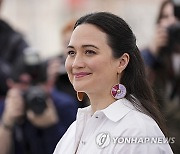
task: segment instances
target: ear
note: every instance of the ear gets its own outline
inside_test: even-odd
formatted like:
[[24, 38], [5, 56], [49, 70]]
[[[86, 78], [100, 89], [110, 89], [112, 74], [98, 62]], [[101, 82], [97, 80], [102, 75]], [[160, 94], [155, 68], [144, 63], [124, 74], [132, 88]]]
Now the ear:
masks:
[[129, 60], [130, 58], [128, 53], [124, 53], [119, 59], [118, 73], [122, 73], [122, 72], [127, 66], [129, 62]]

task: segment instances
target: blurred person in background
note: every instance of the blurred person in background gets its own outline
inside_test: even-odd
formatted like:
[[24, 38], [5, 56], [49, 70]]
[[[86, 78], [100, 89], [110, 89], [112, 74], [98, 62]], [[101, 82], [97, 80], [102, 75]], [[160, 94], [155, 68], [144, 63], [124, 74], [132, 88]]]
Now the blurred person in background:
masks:
[[[54, 84], [54, 64], [50, 62], [44, 62], [44, 64], [33, 64], [34, 60], [36, 62], [37, 58], [36, 54], [32, 55], [28, 50], [31, 50], [21, 34], [17, 32], [9, 25], [5, 21], [1, 19], [0, 22], [0, 89], [0, 153], [3, 154], [9, 153], [22, 154], [51, 154], [53, 151], [57, 143], [71, 123], [75, 120], [77, 110], [78, 106], [78, 102], [71, 96], [63, 92], [58, 91]], [[26, 62], [29, 62], [28, 66], [26, 66]], [[42, 72], [41, 66], [44, 68]], [[2, 1], [0, 0], [0, 5]], [[38, 97], [39, 94], [41, 98]]]
[[[3, 99], [6, 95], [8, 88], [7, 83], [6, 85], [5, 79], [9, 73], [9, 70], [12, 69], [17, 62], [20, 56], [23, 55], [23, 51], [28, 47], [28, 43], [25, 40], [22, 34], [13, 29], [14, 28], [5, 21], [5, 20], [0, 18], [0, 60], [1, 66], [0, 64], [1, 74], [1, 79], [3, 80], [0, 80], [0, 98]], [[0, 0], [0, 9], [1, 9], [3, 1], [4, 0]]]
[[0, 147], [5, 150], [9, 150], [10, 153], [21, 154], [52, 154], [53, 151], [57, 143], [72, 122], [75, 120], [78, 104], [75, 99], [74, 99], [65, 93], [58, 91], [54, 86], [51, 81], [49, 70], [50, 64], [45, 62], [41, 62], [38, 53], [34, 52], [34, 54], [30, 49], [26, 49], [23, 56], [20, 57], [18, 62], [13, 69], [10, 77], [7, 77], [8, 86], [12, 88], [7, 93], [6, 99], [2, 102], [3, 106], [1, 106], [0, 111], [0, 124], [1, 122], [0, 129]]
[[[13, 29], [13, 27], [7, 23], [4, 19], [0, 18], [0, 152], [3, 154], [12, 153], [11, 149], [12, 143], [12, 135], [13, 135], [11, 127], [23, 114], [21, 105], [21, 102], [13, 103], [12, 104], [12, 108], [11, 105], [7, 105], [6, 110], [5, 107], [5, 98], [9, 89], [9, 87], [7, 83], [7, 79], [10, 78], [13, 69], [19, 58], [19, 57], [23, 55], [23, 51], [28, 47], [28, 45], [24, 38], [22, 34]], [[0, 9], [1, 9], [3, 1], [4, 0], [0, 0]], [[14, 95], [15, 91], [12, 91], [8, 93]], [[3, 121], [7, 121], [8, 124], [4, 123]], [[12, 99], [8, 101], [12, 102]], [[2, 119], [6, 119], [7, 120], [2, 120]]]
[[178, 87], [179, 87], [180, 63], [180, 52], [179, 48], [180, 42], [179, 40], [180, 36], [178, 19], [176, 17], [174, 13], [174, 5], [172, 1], [168, 0], [163, 2], [160, 8], [160, 11], [157, 20], [156, 30], [154, 34], [154, 38], [152, 39], [152, 43], [150, 44], [148, 48], [145, 49], [141, 52], [144, 59], [144, 61], [147, 67], [146, 68], [147, 76], [151, 84], [154, 88], [155, 92], [157, 96], [157, 100], [160, 102], [161, 108], [165, 107], [166, 103], [170, 104], [170, 102], [178, 102], [178, 104], [180, 100], [179, 97], [180, 92]]
[[[69, 126], [75, 119], [77, 108], [77, 101], [65, 93], [57, 91], [54, 85], [51, 69], [52, 67], [51, 63], [44, 63], [42, 72], [41, 65], [32, 63], [37, 61], [37, 55], [29, 54], [28, 49], [29, 51], [28, 45], [21, 34], [13, 29], [13, 28], [2, 19], [0, 19], [0, 153], [5, 154], [9, 153], [16, 154], [51, 154], [53, 151], [57, 143]], [[27, 61], [29, 62], [28, 66], [25, 65]], [[3, 2], [0, 0], [0, 4]], [[41, 95], [41, 98], [37, 97]]]
[[[4, 109], [4, 103], [5, 99], [8, 89], [8, 85], [6, 83], [7, 78], [9, 78], [11, 73], [11, 69], [10, 66], [5, 63], [4, 64], [1, 60], [0, 62], [0, 120], [0, 145], [1, 153], [4, 154], [11, 154], [11, 150], [12, 140], [12, 134], [11, 127], [8, 126], [10, 125], [5, 125], [7, 124], [2, 121], [5, 121], [1, 119], [3, 119], [6, 117], [2, 118], [2, 116]], [[9, 116], [8, 119], [10, 119], [11, 123], [14, 123], [18, 117], [22, 115], [21, 109], [17, 109], [19, 105], [17, 104], [15, 105], [14, 103], [14, 111], [12, 110], [7, 113], [11, 115], [7, 115]]]
[[[13, 27], [7, 23], [4, 19], [0, 19], [0, 60], [2, 60], [12, 66], [17, 62], [19, 57], [23, 54], [23, 50], [28, 47], [28, 43], [25, 40], [22, 34], [13, 29]], [[3, 0], [0, 0], [0, 9], [1, 9], [3, 2]]]
[[[178, 116], [180, 107], [180, 21], [179, 23], [180, 15], [180, 2], [179, 5], [170, 0], [165, 0], [161, 4], [156, 24], [156, 29], [151, 43], [148, 48], [141, 51], [144, 62], [146, 66], [146, 73], [149, 80], [152, 86], [156, 96], [156, 98], [160, 106], [161, 111], [165, 114], [167, 119], [167, 123], [169, 127], [170, 135], [176, 137], [176, 143], [172, 145], [175, 152], [180, 146], [180, 142], [179, 138], [180, 136], [179, 131], [180, 127], [179, 123], [180, 117]], [[179, 153], [179, 151], [178, 151], [174, 153]]]

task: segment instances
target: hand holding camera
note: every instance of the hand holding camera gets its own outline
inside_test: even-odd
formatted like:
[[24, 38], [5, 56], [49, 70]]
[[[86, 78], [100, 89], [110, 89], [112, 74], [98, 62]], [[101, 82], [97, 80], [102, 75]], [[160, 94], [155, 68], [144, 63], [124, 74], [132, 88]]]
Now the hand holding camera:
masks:
[[59, 119], [58, 120], [58, 116], [54, 105], [51, 99], [49, 99], [51, 98], [47, 99], [47, 106], [43, 112], [44, 113], [39, 114], [35, 114], [32, 110], [28, 110], [27, 113], [27, 118], [30, 120], [33, 125], [37, 127], [44, 128], [51, 126], [57, 123]]
[[13, 128], [15, 124], [16, 123], [20, 120], [19, 119], [25, 115], [25, 105], [23, 101], [23, 99], [21, 95], [21, 93], [18, 88], [13, 88], [9, 90], [5, 101], [5, 109], [3, 113], [2, 121], [5, 126], [11, 128]]
[[154, 33], [154, 38], [151, 40], [153, 40], [150, 46], [150, 50], [151, 52], [154, 56], [158, 56], [159, 53], [161, 48], [163, 47], [167, 44], [168, 40], [168, 34], [167, 29], [159, 24], [156, 26], [155, 35]]
[[44, 128], [48, 127], [57, 123], [59, 119], [54, 105], [51, 99], [49, 98], [41, 100], [41, 98], [36, 98], [36, 96], [32, 96], [32, 99], [29, 99], [29, 101], [37, 101], [35, 102], [29, 102], [31, 106], [31, 109], [30, 106], [27, 108], [27, 102], [23, 102], [25, 101], [23, 97], [22, 93], [19, 89], [15, 88], [11, 88], [13, 89], [10, 89], [7, 95], [5, 103], [5, 109], [3, 115], [3, 123], [6, 127], [13, 128], [15, 124], [19, 123], [23, 118], [25, 115], [26, 114], [27, 115], [27, 119], [35, 126], [42, 128]]

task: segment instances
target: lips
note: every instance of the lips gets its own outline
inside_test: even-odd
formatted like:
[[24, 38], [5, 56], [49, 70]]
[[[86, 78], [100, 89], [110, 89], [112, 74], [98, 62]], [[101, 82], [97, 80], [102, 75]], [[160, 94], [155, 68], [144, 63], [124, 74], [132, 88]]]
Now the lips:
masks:
[[74, 78], [80, 78], [90, 75], [92, 73], [84, 72], [80, 72], [78, 73], [74, 73], [72, 74], [76, 77]]

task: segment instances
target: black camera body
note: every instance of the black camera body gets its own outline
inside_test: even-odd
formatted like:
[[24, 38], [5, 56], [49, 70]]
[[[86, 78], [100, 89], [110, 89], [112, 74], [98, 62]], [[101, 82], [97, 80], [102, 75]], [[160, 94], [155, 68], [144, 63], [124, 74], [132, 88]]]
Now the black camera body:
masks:
[[178, 22], [172, 25], [168, 28], [168, 38], [167, 49], [169, 53], [176, 52], [180, 52], [180, 22]]
[[29, 109], [33, 111], [34, 113], [39, 115], [42, 114], [47, 106], [46, 101], [47, 97], [47, 93], [45, 92], [41, 86], [46, 80], [46, 63], [44, 63], [41, 61], [38, 53], [33, 51], [25, 51], [24, 58], [23, 57], [24, 64], [24, 68], [30, 76], [32, 80], [31, 83], [30, 87], [25, 91], [23, 95], [27, 110]]
[[34, 113], [39, 115], [43, 113], [43, 112], [47, 106], [46, 102], [47, 96], [47, 94], [44, 89], [43, 91], [42, 85], [46, 82], [46, 71], [47, 65], [46, 63], [41, 61], [39, 54], [37, 52], [30, 48], [27, 48], [24, 52], [23, 56], [21, 57], [20, 58], [16, 67], [13, 74], [13, 78], [15, 82], [24, 82], [22, 81], [21, 81], [20, 77], [22, 74], [26, 74], [31, 78], [30, 83], [28, 83], [28, 88], [24, 89], [23, 88], [22, 95], [24, 99], [26, 110], [32, 110]]
[[175, 16], [179, 19], [177, 20], [180, 20], [180, 1], [178, 0], [172, 0], [172, 1], [174, 5], [174, 12]]
[[30, 86], [32, 87], [28, 88], [28, 90], [23, 93], [23, 97], [26, 104], [26, 109], [28, 109], [32, 110], [35, 114], [39, 115], [43, 113], [47, 106], [46, 102], [47, 96], [46, 92], [39, 86], [35, 85], [36, 86]]
[[180, 1], [178, 0], [173, 0], [174, 13], [175, 17], [179, 20], [177, 22], [169, 27], [168, 28], [168, 39], [167, 46], [165, 47], [167, 52], [170, 54], [173, 52], [180, 52]]

